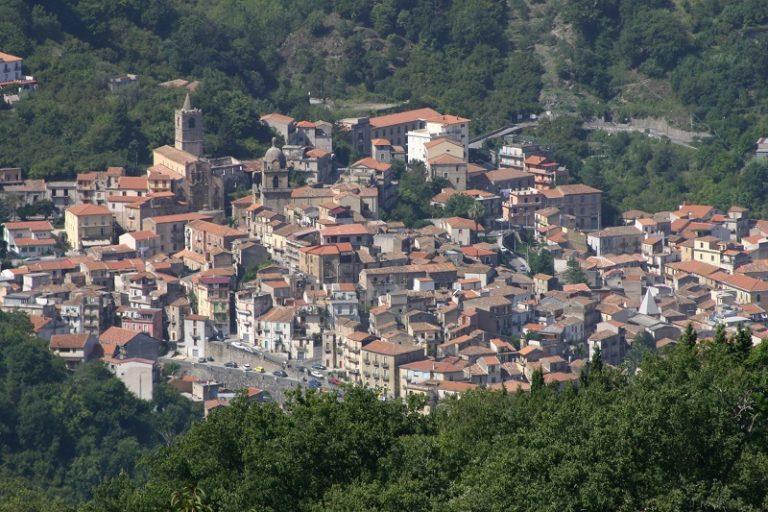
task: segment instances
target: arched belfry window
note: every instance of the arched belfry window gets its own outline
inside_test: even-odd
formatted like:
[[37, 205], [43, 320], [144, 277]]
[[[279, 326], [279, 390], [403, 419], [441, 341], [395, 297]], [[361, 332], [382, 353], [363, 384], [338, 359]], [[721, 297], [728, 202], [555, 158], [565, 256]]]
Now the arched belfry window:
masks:
[[195, 118], [190, 118], [188, 121], [188, 128], [191, 129], [195, 129], [196, 125], [196, 123]]
[[276, 189], [279, 188], [279, 183], [278, 176], [273, 176], [272, 181], [272, 188]]

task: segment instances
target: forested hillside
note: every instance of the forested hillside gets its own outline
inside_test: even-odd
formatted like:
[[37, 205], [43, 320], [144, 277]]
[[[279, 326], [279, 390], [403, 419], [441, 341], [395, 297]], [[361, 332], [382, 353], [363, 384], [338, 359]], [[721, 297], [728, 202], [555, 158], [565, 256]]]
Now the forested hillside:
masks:
[[749, 333], [745, 342], [720, 340], [700, 347], [685, 342], [663, 357], [649, 356], [636, 376], [603, 367], [597, 358], [579, 386], [559, 391], [534, 380], [532, 393], [475, 392], [439, 407], [435, 415], [423, 415], [398, 402], [380, 402], [370, 390], [348, 390], [341, 402], [332, 393], [295, 398], [286, 415], [276, 407], [240, 402], [217, 412], [169, 447], [161, 449], [150, 459], [146, 483], [137, 485], [122, 478], [103, 486], [85, 510], [96, 512], [131, 510], [166, 510], [174, 496], [183, 504], [199, 498], [198, 510], [231, 511], [484, 511], [636, 511], [640, 510], [757, 511], [768, 507], [768, 408], [764, 398], [768, 383], [768, 344], [749, 350]]
[[[607, 218], [628, 205], [650, 204], [636, 194], [635, 181], [661, 184], [664, 190], [650, 203], [655, 208], [672, 208], [682, 198], [725, 206], [735, 202], [766, 213], [765, 197], [741, 186], [766, 171], [744, 167], [755, 138], [768, 132], [765, 119], [768, 66], [768, 4], [759, 0], [711, 0], [704, 2], [657, 0], [486, 0], [459, 3], [451, 0], [216, 0], [189, 2], [66, 0], [55, 2], [5, 0], [0, 6], [0, 50], [24, 56], [26, 71], [40, 80], [40, 90], [11, 111], [0, 111], [0, 165], [21, 165], [31, 177], [65, 177], [84, 170], [120, 164], [140, 173], [150, 158], [150, 149], [172, 140], [171, 112], [182, 100], [185, 90], [161, 88], [158, 83], [178, 78], [201, 82], [192, 101], [206, 112], [206, 146], [209, 154], [259, 157], [270, 137], [258, 122], [258, 114], [276, 110], [302, 118], [334, 119], [363, 112], [354, 107], [368, 102], [407, 103], [403, 108], [424, 105], [472, 118], [475, 133], [498, 127], [524, 113], [571, 113], [582, 119], [604, 115], [617, 119], [652, 116], [668, 119], [673, 126], [708, 131], [714, 135], [698, 153], [635, 140], [631, 145], [640, 147], [630, 175], [624, 175], [626, 152], [604, 151], [604, 140], [582, 141], [582, 150], [569, 155], [553, 144], [556, 156], [571, 160], [576, 176], [583, 163], [589, 170], [583, 179], [608, 190]], [[135, 91], [110, 95], [106, 81], [123, 72], [140, 74], [141, 87]], [[650, 170], [673, 153], [673, 179]], [[308, 106], [307, 95], [331, 99], [331, 110]]]
[[187, 429], [202, 413], [200, 404], [194, 404], [164, 385], [158, 386], [154, 402], [148, 403], [137, 399], [100, 363], [87, 364], [73, 374], [65, 369], [62, 359], [53, 355], [43, 341], [31, 335], [32, 327], [26, 315], [0, 313], [0, 512], [16, 512], [26, 510], [60, 510], [89, 498], [97, 485], [122, 473], [136, 477], [139, 458]]

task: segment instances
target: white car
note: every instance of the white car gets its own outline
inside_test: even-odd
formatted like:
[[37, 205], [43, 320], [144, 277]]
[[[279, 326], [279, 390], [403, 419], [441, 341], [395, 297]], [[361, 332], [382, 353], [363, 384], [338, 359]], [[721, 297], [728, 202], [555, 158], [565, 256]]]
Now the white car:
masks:
[[324, 375], [322, 371], [314, 369], [313, 369], [311, 370], [310, 371], [310, 375], [318, 379], [323, 379], [324, 377]]

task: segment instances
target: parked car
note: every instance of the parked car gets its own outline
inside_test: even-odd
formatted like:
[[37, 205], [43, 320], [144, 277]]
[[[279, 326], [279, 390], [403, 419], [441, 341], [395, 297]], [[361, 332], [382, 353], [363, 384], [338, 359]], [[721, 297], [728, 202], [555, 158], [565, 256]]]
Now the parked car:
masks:
[[273, 370], [273, 375], [277, 377], [288, 377], [288, 375], [286, 371], [282, 370], [275, 370], [274, 372]]
[[329, 384], [335, 385], [339, 385], [341, 384], [341, 380], [337, 377], [333, 376], [327, 379]]
[[310, 373], [310, 375], [319, 379], [320, 379], [324, 378], [324, 374], [320, 371], [316, 369], [312, 369], [309, 373]]
[[246, 363], [242, 365], [243, 370], [246, 372], [252, 371], [252, 369], [250, 365]]
[[300, 373], [306, 373], [307, 368], [301, 365], [297, 365], [299, 366], [296, 366], [296, 370]]
[[327, 369], [326, 366], [325, 366], [320, 363], [316, 363], [312, 365], [311, 368], [315, 370], [325, 370]]
[[230, 361], [225, 363], [224, 362], [224, 367], [229, 368], [236, 368], [238, 367], [237, 363]]
[[203, 357], [199, 357], [201, 358], [198, 358], [197, 362], [202, 364], [207, 363], [207, 359]]
[[264, 367], [260, 366], [256, 366], [258, 367], [255, 367], [255, 371], [259, 373], [264, 373], [265, 371]]
[[321, 385], [322, 385], [320, 381], [316, 379], [311, 379], [307, 382], [307, 386], [311, 389], [320, 389]]

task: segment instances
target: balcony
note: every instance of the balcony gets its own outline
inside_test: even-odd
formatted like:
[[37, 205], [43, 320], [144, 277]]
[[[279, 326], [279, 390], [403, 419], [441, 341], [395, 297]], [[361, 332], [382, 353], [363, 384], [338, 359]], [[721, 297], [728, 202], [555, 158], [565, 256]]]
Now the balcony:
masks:
[[389, 364], [386, 362], [382, 362], [381, 365], [382, 368], [387, 369], [389, 368]]
[[373, 361], [373, 366], [375, 367], [379, 367], [380, 363], [377, 361]]

